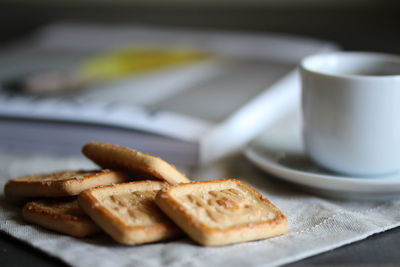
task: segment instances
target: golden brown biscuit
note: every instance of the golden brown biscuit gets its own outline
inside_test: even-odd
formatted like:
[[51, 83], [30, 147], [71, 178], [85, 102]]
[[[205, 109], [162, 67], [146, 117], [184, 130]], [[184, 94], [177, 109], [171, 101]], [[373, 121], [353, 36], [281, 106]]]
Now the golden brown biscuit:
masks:
[[132, 245], [158, 241], [170, 238], [182, 232], [164, 215], [154, 202], [155, 195], [161, 189], [169, 184], [159, 181], [146, 180], [101, 187], [87, 190], [81, 193], [78, 198], [79, 204], [84, 211], [107, 233], [115, 240], [121, 244]]
[[212, 181], [187, 183], [176, 186], [165, 188], [158, 193], [156, 199], [157, 205], [187, 234], [194, 240], [203, 245], [212, 246], [229, 244], [239, 242], [262, 239], [282, 234], [286, 232], [288, 227], [287, 220], [284, 214], [268, 200], [250, 186], [240, 181], [229, 179]]
[[24, 176], [13, 179], [7, 182], [4, 189], [5, 195], [9, 197], [57, 197], [77, 195], [82, 191], [97, 186], [123, 182], [129, 180], [128, 174], [120, 171], [103, 170], [97, 171], [83, 171], [63, 171], [51, 173]]
[[176, 167], [168, 163], [161, 158], [132, 149], [110, 144], [98, 142], [92, 142], [84, 145], [82, 152], [90, 159], [103, 168], [120, 169], [127, 171], [132, 174], [133, 177], [142, 178], [156, 178], [167, 182], [173, 184], [186, 183], [190, 181], [185, 175], [178, 171]]
[[101, 230], [96, 225], [79, 207], [76, 198], [65, 198], [61, 199], [49, 199], [29, 202], [23, 207], [22, 214], [23, 218], [27, 221], [58, 232], [77, 237], [84, 237], [95, 233]]

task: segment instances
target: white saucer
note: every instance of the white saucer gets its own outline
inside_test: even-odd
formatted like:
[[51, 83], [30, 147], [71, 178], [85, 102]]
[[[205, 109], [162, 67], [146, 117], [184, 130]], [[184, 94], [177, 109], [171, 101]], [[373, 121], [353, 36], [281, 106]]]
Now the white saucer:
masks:
[[315, 165], [303, 152], [302, 145], [297, 117], [293, 117], [283, 121], [278, 125], [265, 133], [255, 138], [245, 150], [244, 154], [250, 161], [263, 170], [271, 174], [275, 177], [301, 186], [315, 193], [335, 197], [357, 199], [384, 199], [400, 197], [400, 172], [385, 176], [379, 177], [353, 177], [345, 176], [327, 171]]

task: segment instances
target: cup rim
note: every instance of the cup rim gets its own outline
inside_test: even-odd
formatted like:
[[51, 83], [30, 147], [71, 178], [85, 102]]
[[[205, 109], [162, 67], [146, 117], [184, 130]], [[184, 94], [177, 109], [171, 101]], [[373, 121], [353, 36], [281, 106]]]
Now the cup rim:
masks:
[[381, 79], [400, 78], [400, 74], [376, 75], [350, 74], [343, 73], [339, 72], [332, 72], [324, 70], [318, 70], [314, 68], [309, 66], [311, 61], [313, 61], [324, 58], [333, 57], [353, 56], [374, 58], [392, 63], [399, 64], [400, 69], [400, 55], [391, 54], [387, 53], [374, 52], [354, 51], [337, 51], [335, 52], [322, 53], [310, 55], [302, 59], [300, 65], [300, 69], [311, 73], [325, 76], [330, 77], [336, 77], [358, 79]]

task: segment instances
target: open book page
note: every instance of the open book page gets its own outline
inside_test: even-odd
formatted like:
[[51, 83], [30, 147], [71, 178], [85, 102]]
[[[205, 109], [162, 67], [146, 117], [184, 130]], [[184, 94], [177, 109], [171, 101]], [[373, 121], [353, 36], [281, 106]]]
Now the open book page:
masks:
[[[0, 52], [0, 81], [4, 82], [14, 77], [22, 77], [56, 71], [85, 79], [77, 80], [84, 85], [53, 93], [27, 93], [8, 90], [4, 85], [0, 90], [0, 119], [4, 120], [0, 127], [1, 146], [16, 146], [25, 143], [24, 147], [33, 147], [40, 142], [44, 129], [53, 136], [46, 139], [48, 150], [54, 150], [60, 140], [72, 148], [94, 139], [111, 142], [117, 138], [119, 144], [141, 148], [146, 152], [166, 156], [174, 162], [193, 162], [201, 158], [213, 159], [240, 147], [280, 114], [291, 107], [299, 92], [297, 78], [292, 72], [302, 57], [313, 53], [326, 51], [333, 48], [332, 44], [302, 38], [279, 35], [262, 35], [202, 32], [136, 27], [72, 24], [55, 24], [42, 29], [32, 38]], [[93, 75], [93, 61], [95, 66]]]
[[[0, 79], [31, 72], [51, 70], [72, 70], [90, 58], [120, 47], [170, 49], [184, 47], [208, 53], [210, 58], [181, 65], [153, 70], [110, 82], [98, 83], [79, 90], [49, 96], [25, 95], [0, 95], [0, 115], [45, 119], [97, 123], [141, 130], [187, 140], [195, 140], [216, 124], [224, 120], [248, 101], [255, 97], [293, 68], [301, 56], [312, 51], [321, 44], [307, 40], [276, 36], [262, 36], [188, 32], [162, 29], [118, 27], [68, 24], [50, 26], [39, 32], [31, 42], [5, 52], [0, 57], [0, 67], [5, 70], [1, 75]], [[292, 42], [297, 41], [294, 52]]]

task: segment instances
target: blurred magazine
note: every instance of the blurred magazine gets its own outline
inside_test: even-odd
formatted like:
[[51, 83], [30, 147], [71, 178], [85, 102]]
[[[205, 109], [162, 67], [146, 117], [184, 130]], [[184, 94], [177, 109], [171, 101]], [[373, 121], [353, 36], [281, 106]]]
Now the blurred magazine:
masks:
[[[13, 77], [34, 73], [58, 72], [75, 73], [80, 70], [76, 84], [85, 83], [82, 87], [56, 92], [36, 92], [12, 91], [3, 84], [0, 93], [0, 148], [34, 150], [58, 153], [78, 153], [84, 143], [94, 140], [108, 142], [131, 147], [160, 156], [180, 166], [190, 166], [206, 163], [238, 150], [263, 129], [297, 106], [300, 92], [296, 66], [304, 56], [337, 49], [332, 43], [284, 35], [189, 31], [165, 28], [79, 24], [49, 25], [25, 41], [0, 51], [0, 81], [6, 81]], [[42, 90], [49, 84], [54, 85], [53, 79], [47, 79], [47, 84], [41, 82]], [[86, 76], [81, 75], [83, 68]]]

